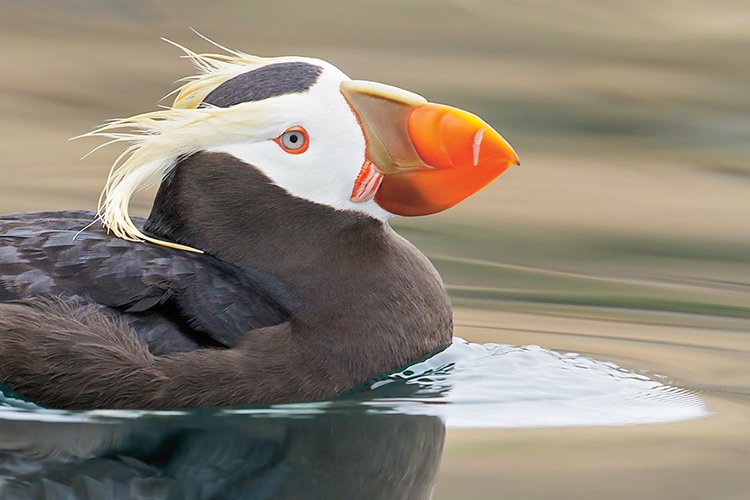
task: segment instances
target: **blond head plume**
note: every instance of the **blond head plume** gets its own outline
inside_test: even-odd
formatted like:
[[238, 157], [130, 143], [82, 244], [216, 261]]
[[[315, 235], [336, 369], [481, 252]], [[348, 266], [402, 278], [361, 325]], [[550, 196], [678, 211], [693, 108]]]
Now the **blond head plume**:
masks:
[[201, 251], [190, 247], [153, 238], [144, 234], [133, 222], [129, 213], [130, 200], [139, 191], [160, 183], [172, 170], [181, 158], [221, 142], [259, 136], [259, 132], [272, 123], [274, 112], [271, 105], [263, 101], [243, 103], [227, 108], [200, 105], [210, 92], [226, 81], [242, 73], [270, 63], [293, 59], [288, 57], [262, 58], [231, 50], [211, 42], [226, 53], [222, 54], [197, 53], [171, 41], [163, 39], [185, 52], [183, 57], [192, 61], [199, 74], [182, 79], [183, 84], [172, 93], [176, 95], [172, 106], [126, 118], [113, 120], [81, 136], [103, 138], [108, 140], [93, 150], [115, 143], [124, 143], [128, 145], [114, 162], [99, 200], [97, 216], [114, 235], [129, 241], [145, 241], [182, 250]]

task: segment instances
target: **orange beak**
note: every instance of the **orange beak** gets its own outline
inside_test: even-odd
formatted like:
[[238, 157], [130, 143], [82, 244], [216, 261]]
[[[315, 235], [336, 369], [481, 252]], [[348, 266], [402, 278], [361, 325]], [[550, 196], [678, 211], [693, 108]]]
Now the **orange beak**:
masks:
[[475, 115], [456, 108], [427, 102], [424, 98], [401, 89], [371, 82], [347, 81], [342, 84], [342, 92], [358, 116], [367, 140], [367, 158], [352, 192], [352, 201], [365, 201], [373, 198], [384, 209], [393, 214], [407, 216], [427, 215], [447, 209], [482, 189], [512, 165], [518, 165], [519, 161], [515, 151], [492, 127]]

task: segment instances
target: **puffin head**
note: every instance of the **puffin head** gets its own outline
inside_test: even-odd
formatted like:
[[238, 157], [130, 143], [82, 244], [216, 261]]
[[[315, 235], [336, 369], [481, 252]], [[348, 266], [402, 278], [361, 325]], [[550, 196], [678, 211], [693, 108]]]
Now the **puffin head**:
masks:
[[109, 138], [110, 142], [127, 142], [131, 145], [115, 163], [100, 201], [99, 218], [118, 236], [129, 240], [146, 241], [189, 250], [193, 248], [154, 239], [142, 233], [132, 222], [128, 213], [129, 202], [136, 191], [162, 181], [185, 157], [200, 151], [219, 152], [234, 156], [295, 197], [342, 210], [358, 211], [386, 222], [392, 215], [415, 216], [440, 212], [471, 196], [519, 161], [512, 147], [489, 125], [474, 114], [453, 107], [431, 103], [415, 93], [380, 83], [351, 79], [336, 67], [319, 59], [300, 57], [261, 58], [223, 48], [228, 54], [198, 54], [180, 46], [200, 71], [179, 89], [172, 107], [111, 122], [85, 135]]

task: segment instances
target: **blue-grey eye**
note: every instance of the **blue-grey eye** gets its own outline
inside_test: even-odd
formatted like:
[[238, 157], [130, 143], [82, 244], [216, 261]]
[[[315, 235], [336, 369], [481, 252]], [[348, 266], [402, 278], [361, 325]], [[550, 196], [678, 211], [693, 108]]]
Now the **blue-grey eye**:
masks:
[[275, 140], [286, 152], [293, 154], [298, 154], [304, 152], [309, 145], [309, 138], [306, 131], [303, 127], [296, 126], [288, 129]]

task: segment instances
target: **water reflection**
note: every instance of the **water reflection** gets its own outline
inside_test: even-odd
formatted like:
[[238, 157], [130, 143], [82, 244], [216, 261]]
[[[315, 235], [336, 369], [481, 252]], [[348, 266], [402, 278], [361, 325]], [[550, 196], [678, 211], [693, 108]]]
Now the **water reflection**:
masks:
[[430, 498], [442, 451], [445, 429], [440, 419], [428, 416], [376, 415], [359, 410], [343, 413], [324, 413], [304, 416], [268, 416], [207, 412], [193, 412], [189, 414], [152, 414], [131, 419], [58, 413], [59, 421], [5, 420], [0, 428], [0, 498], [127, 499], [131, 498], [224, 499], [256, 498], [260, 499], [401, 498]]
[[359, 391], [333, 401], [255, 408], [189, 411], [107, 411], [72, 412], [41, 408], [5, 390], [0, 406], [0, 498], [207, 498], [430, 498], [442, 451], [446, 424], [450, 427], [509, 427], [619, 425], [675, 421], [705, 416], [709, 411], [695, 393], [604, 362], [571, 353], [561, 353], [535, 346], [469, 343], [457, 337], [449, 348], [405, 369], [371, 381]]

